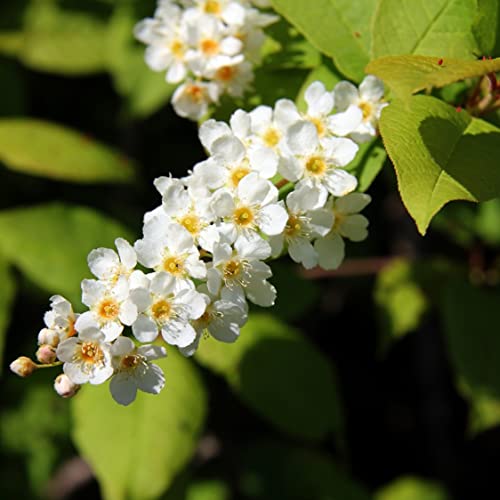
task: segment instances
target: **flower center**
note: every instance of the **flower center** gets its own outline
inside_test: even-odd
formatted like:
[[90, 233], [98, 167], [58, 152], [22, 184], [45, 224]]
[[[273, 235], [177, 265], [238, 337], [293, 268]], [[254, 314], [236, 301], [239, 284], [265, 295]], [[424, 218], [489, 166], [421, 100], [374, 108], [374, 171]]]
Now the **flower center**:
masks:
[[181, 59], [184, 55], [185, 50], [184, 49], [184, 45], [182, 41], [178, 40], [174, 40], [170, 45], [170, 49], [172, 53], [177, 59]]
[[363, 101], [358, 104], [359, 107], [362, 111], [363, 117], [363, 121], [367, 121], [372, 115], [373, 111], [373, 107], [371, 103], [369, 102]]
[[252, 225], [254, 220], [254, 215], [252, 211], [249, 207], [239, 207], [234, 211], [233, 218], [234, 221], [238, 226], [247, 227]]
[[201, 86], [194, 84], [189, 84], [185, 89], [185, 94], [194, 102], [198, 104], [202, 103], [204, 99], [204, 90]]
[[217, 70], [216, 75], [216, 79], [226, 82], [231, 81], [236, 73], [236, 68], [232, 66], [223, 66]]
[[204, 55], [208, 56], [212, 56], [216, 55], [219, 51], [219, 44], [216, 40], [210, 39], [203, 39], [200, 43], [200, 49], [203, 53]]
[[183, 259], [177, 256], [173, 256], [165, 259], [163, 263], [163, 270], [175, 276], [182, 276], [185, 272]]
[[289, 215], [289, 217], [285, 227], [285, 235], [289, 237], [295, 237], [301, 232], [302, 226], [301, 222], [298, 216], [293, 215]]
[[70, 320], [67, 328], [66, 329], [67, 336], [68, 338], [76, 335], [77, 333], [76, 329], [75, 328], [75, 324], [76, 320], [75, 319], [71, 319], [73, 320]]
[[121, 360], [121, 364], [120, 368], [123, 370], [129, 370], [133, 369], [139, 364], [141, 360], [140, 356], [133, 354], [131, 354], [126, 356]]
[[80, 353], [81, 351], [81, 357], [85, 363], [90, 363], [95, 364], [101, 361], [104, 357], [103, 353], [101, 349], [97, 343], [93, 342], [85, 342], [81, 344]]
[[231, 187], [236, 188], [241, 180], [252, 171], [248, 167], [244, 166], [239, 166], [235, 168], [233, 168], [230, 172], [230, 174], [229, 179]]
[[217, 15], [221, 13], [221, 8], [220, 4], [218, 0], [206, 0], [204, 7], [204, 9], [205, 13], [210, 14]]
[[197, 216], [192, 214], [188, 214], [178, 220], [178, 222], [188, 230], [191, 234], [195, 235], [199, 233], [200, 229], [200, 222]]
[[114, 319], [118, 316], [120, 309], [118, 302], [115, 299], [109, 298], [102, 301], [99, 306], [98, 311], [99, 316], [104, 319], [109, 321]]
[[172, 306], [168, 301], [164, 300], [160, 300], [153, 304], [151, 308], [151, 312], [154, 318], [161, 321], [167, 320], [170, 316], [172, 311]]
[[339, 229], [343, 223], [346, 217], [346, 215], [342, 213], [336, 212], [334, 214], [334, 223], [331, 231], [334, 232], [338, 232]]
[[233, 279], [238, 276], [241, 272], [243, 267], [240, 261], [230, 261], [225, 264], [225, 265], [223, 269], [223, 275], [225, 280], [229, 279]]
[[310, 118], [310, 120], [315, 126], [317, 130], [317, 132], [320, 137], [324, 135], [325, 131], [325, 127], [324, 124], [321, 119], [317, 118]]
[[277, 130], [273, 128], [269, 128], [265, 133], [263, 136], [263, 140], [267, 147], [275, 147], [278, 143], [280, 139], [280, 135]]
[[326, 162], [322, 158], [318, 157], [312, 157], [307, 160], [306, 166], [306, 170], [312, 175], [317, 176], [321, 176], [327, 169]]

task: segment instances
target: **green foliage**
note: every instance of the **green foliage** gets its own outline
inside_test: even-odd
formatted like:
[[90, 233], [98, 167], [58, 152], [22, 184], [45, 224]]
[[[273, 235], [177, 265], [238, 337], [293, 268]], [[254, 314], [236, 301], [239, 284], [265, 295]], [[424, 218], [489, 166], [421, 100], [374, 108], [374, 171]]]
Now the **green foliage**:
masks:
[[0, 33], [0, 52], [15, 55], [26, 65], [37, 70], [68, 75], [76, 75], [87, 74], [104, 70], [106, 61], [105, 53], [102, 49], [106, 31], [106, 26], [104, 22], [87, 14], [60, 9], [53, 0], [40, 0], [31, 2], [25, 13], [23, 31], [18, 33]]
[[346, 472], [327, 455], [320, 452], [273, 442], [264, 442], [254, 444], [245, 452], [243, 473], [240, 479], [240, 488], [247, 498], [258, 500], [268, 500], [275, 499], [298, 500], [306, 499], [311, 500], [368, 500], [370, 497], [363, 487], [355, 482]]
[[447, 287], [443, 302], [442, 315], [447, 342], [453, 365], [460, 383], [458, 387], [464, 397], [471, 405], [469, 426], [470, 432], [475, 433], [500, 424], [500, 376], [497, 367], [500, 342], [495, 326], [500, 324], [500, 312], [498, 306], [500, 295], [497, 291], [488, 291], [479, 289], [463, 281], [454, 281]]
[[478, 12], [478, 0], [379, 0], [373, 22], [372, 59], [388, 55], [413, 54], [435, 56], [446, 58], [474, 58], [476, 54], [480, 54], [484, 46], [484, 39], [479, 44], [473, 31], [477, 29], [479, 19], [495, 15], [495, 7], [493, 3], [481, 2], [481, 11]]
[[395, 101], [383, 111], [380, 126], [384, 144], [396, 170], [399, 190], [403, 201], [410, 214], [415, 220], [420, 233], [424, 234], [433, 216], [447, 203], [453, 200], [484, 201], [497, 197], [500, 193], [500, 175], [492, 167], [500, 156], [500, 130], [487, 122], [474, 118], [464, 112], [458, 112], [452, 107], [435, 98], [424, 96], [415, 96], [405, 101]]
[[375, 500], [446, 500], [449, 498], [442, 486], [433, 481], [408, 476], [399, 478], [388, 485], [382, 488], [376, 493]]
[[352, 162], [346, 166], [346, 170], [356, 176], [358, 180], [358, 184], [357, 191], [366, 192], [381, 170], [386, 160], [387, 156], [386, 152], [379, 139], [375, 139], [371, 141], [361, 144], [358, 153]]
[[197, 482], [191, 485], [186, 493], [186, 500], [230, 500], [230, 494], [229, 489], [224, 482], [217, 480], [206, 480]]
[[133, 177], [133, 170], [131, 162], [121, 154], [105, 146], [86, 136], [59, 125], [39, 120], [19, 118], [0, 119], [0, 158], [8, 168], [25, 173], [66, 181], [86, 183], [109, 182], [123, 182], [130, 181]]
[[202, 382], [190, 361], [171, 348], [168, 358], [157, 363], [165, 372], [166, 386], [159, 395], [144, 394], [139, 391], [137, 399], [130, 407], [122, 407], [112, 400], [106, 383], [96, 387], [85, 386], [72, 402], [73, 428], [73, 439], [79, 451], [92, 467], [97, 477], [106, 500], [139, 500], [155, 499], [168, 488], [174, 478], [190, 459], [195, 449], [198, 437], [203, 425], [206, 411], [206, 396]]
[[114, 246], [114, 239], [120, 236], [127, 237], [128, 231], [123, 226], [91, 209], [54, 203], [35, 207], [0, 211], [0, 232], [3, 236], [0, 240], [0, 251], [8, 261], [15, 265], [35, 283], [53, 294], [59, 293], [75, 304], [79, 303], [80, 295], [80, 283], [82, 279], [90, 276], [85, 259], [92, 248]]
[[33, 490], [41, 495], [46, 482], [52, 473], [61, 453], [61, 442], [68, 432], [69, 428], [69, 417], [66, 403], [54, 391], [48, 379], [42, 384], [23, 387], [26, 394], [19, 407], [8, 409], [2, 414], [0, 422], [0, 441], [3, 449], [9, 450], [17, 455], [25, 457], [28, 475]]
[[5, 342], [5, 337], [10, 318], [10, 311], [15, 293], [15, 283], [11, 275], [8, 263], [7, 263], [0, 254], [0, 373], [1, 375], [3, 364], [3, 353]]
[[417, 328], [428, 307], [428, 302], [426, 296], [414, 277], [414, 269], [409, 262], [401, 259], [395, 261], [385, 268], [378, 274], [374, 293], [375, 302], [381, 315], [384, 334], [390, 339], [398, 338]]
[[304, 439], [318, 440], [341, 427], [337, 389], [333, 370], [327, 358], [295, 330], [270, 315], [253, 313], [243, 329], [237, 342], [233, 344], [224, 344], [210, 338], [202, 341], [196, 355], [197, 360], [203, 365], [224, 376], [232, 388], [247, 405], [282, 431]]
[[333, 58], [336, 66], [345, 76], [354, 81], [361, 81], [364, 76], [364, 67], [369, 61], [371, 38], [371, 18], [376, 6], [376, 0], [365, 0], [354, 2], [347, 0], [317, 0], [313, 3], [300, 0], [272, 0], [273, 7], [290, 22], [315, 46], [323, 53]]
[[484, 75], [488, 73], [500, 71], [500, 59], [473, 61], [412, 55], [405, 55], [401, 56], [388, 56], [377, 59], [369, 63], [366, 68], [367, 73], [374, 74], [383, 80], [392, 90], [397, 97], [404, 98], [421, 90], [429, 90], [433, 87], [443, 87], [460, 80]]

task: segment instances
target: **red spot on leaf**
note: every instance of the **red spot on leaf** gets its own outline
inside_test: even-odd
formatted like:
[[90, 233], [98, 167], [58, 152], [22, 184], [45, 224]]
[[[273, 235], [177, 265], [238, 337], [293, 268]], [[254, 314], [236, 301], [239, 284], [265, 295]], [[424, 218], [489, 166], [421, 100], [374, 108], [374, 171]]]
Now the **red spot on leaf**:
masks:
[[440, 66], [442, 65], [444, 61], [443, 60], [442, 58], [438, 60], [437, 64]]

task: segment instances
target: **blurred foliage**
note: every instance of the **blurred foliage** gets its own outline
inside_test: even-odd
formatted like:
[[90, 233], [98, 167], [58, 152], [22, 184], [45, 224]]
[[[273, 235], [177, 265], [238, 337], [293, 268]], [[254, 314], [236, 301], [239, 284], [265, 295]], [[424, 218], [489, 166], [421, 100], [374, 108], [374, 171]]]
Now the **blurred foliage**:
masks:
[[375, 500], [448, 500], [448, 496], [442, 487], [438, 484], [432, 481], [411, 477], [403, 477], [399, 479], [381, 489], [375, 496]]

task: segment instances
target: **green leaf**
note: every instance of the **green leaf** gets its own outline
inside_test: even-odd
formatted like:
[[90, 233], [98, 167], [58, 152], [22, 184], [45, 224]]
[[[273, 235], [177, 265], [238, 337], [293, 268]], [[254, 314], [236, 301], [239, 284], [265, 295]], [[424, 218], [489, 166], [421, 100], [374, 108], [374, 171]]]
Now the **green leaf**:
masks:
[[403, 201], [410, 214], [415, 220], [420, 233], [424, 235], [433, 216], [447, 203], [453, 200], [484, 201], [500, 196], [500, 173], [494, 168], [500, 156], [500, 129], [480, 119], [472, 118], [465, 112], [458, 112], [452, 107], [435, 98], [424, 96], [414, 96], [405, 101], [395, 101], [383, 110], [380, 122], [380, 129], [386, 149], [394, 165], [398, 179], [398, 186]]
[[478, 77], [488, 73], [500, 71], [500, 59], [471, 61], [445, 58], [430, 57], [413, 55], [406, 55], [402, 56], [388, 56], [377, 59], [368, 64], [366, 71], [379, 77], [389, 86], [397, 97], [403, 98], [424, 89], [429, 91], [433, 87], [441, 87], [467, 78]]
[[388, 485], [385, 486], [378, 491], [375, 496], [375, 500], [445, 500], [450, 499], [443, 487], [437, 482], [410, 476], [406, 476], [397, 479]]
[[344, 75], [357, 82], [361, 81], [365, 75], [364, 68], [369, 61], [371, 37], [371, 20], [376, 4], [376, 0], [359, 0], [355, 2], [348, 0], [316, 0], [312, 2], [306, 2], [302, 0], [271, 0], [273, 7], [290, 22], [316, 47], [324, 54], [333, 58], [335, 64]]
[[32, 1], [27, 10], [22, 33], [3, 33], [0, 37], [0, 51], [9, 54], [15, 54], [26, 65], [34, 69], [66, 75], [75, 75], [88, 74], [104, 70], [106, 60], [104, 46], [106, 30], [106, 23], [96, 18], [80, 12], [73, 12], [61, 9], [52, 1]]
[[152, 395], [139, 392], [136, 401], [127, 407], [120, 406], [111, 398], [107, 383], [99, 386], [85, 386], [72, 401], [73, 439], [79, 451], [92, 468], [98, 480], [105, 500], [140, 500], [155, 499], [169, 487], [175, 477], [189, 461], [194, 452], [206, 413], [206, 394], [201, 380], [192, 363], [178, 353], [175, 349], [171, 349], [167, 358], [156, 363], [165, 371], [166, 385], [159, 395]]
[[199, 481], [189, 486], [185, 500], [229, 500], [230, 496], [230, 489], [225, 483], [219, 480], [205, 480], [203, 481]]
[[108, 49], [106, 65], [113, 78], [113, 82], [117, 91], [126, 98], [128, 110], [132, 115], [143, 118], [151, 114], [167, 103], [177, 85], [168, 84], [165, 79], [165, 72], [153, 72], [146, 64], [144, 59], [145, 45], [138, 45], [133, 36], [133, 27], [137, 21], [133, 14], [132, 4], [124, 4], [117, 7], [110, 21], [107, 36], [107, 45]]
[[495, 42], [500, 42], [500, 32], [499, 28], [500, 18], [500, 3], [496, 0], [477, 0], [477, 10], [473, 25], [472, 30], [477, 42], [480, 54], [495, 56], [499, 55], [492, 52], [495, 46]]
[[350, 164], [346, 166], [346, 170], [355, 175], [358, 180], [358, 184], [357, 191], [364, 192], [369, 188], [381, 170], [386, 160], [387, 156], [385, 149], [381, 145], [379, 140], [376, 139], [369, 142], [361, 144], [355, 158]]
[[3, 364], [3, 354], [5, 343], [5, 336], [10, 320], [10, 313], [15, 294], [15, 282], [11, 274], [8, 263], [4, 259], [2, 255], [0, 255], [0, 373], [1, 375]]
[[355, 482], [353, 478], [327, 455], [318, 451], [272, 442], [258, 442], [245, 449], [242, 457], [243, 471], [239, 482], [242, 497], [259, 499], [314, 500], [368, 500], [370, 496], [361, 485]]
[[303, 112], [307, 111], [307, 105], [304, 96], [307, 89], [313, 82], [318, 81], [322, 82], [327, 90], [331, 91], [338, 82], [342, 80], [342, 78], [330, 64], [323, 63], [311, 71], [302, 85], [295, 101], [299, 110]]
[[402, 259], [395, 261], [383, 269], [377, 276], [374, 293], [375, 302], [380, 312], [384, 332], [389, 339], [399, 338], [418, 327], [422, 317], [428, 307], [428, 302], [421, 288], [414, 278], [414, 270], [410, 262]]
[[477, 0], [379, 0], [373, 22], [372, 59], [387, 55], [414, 54], [436, 56], [444, 58], [475, 58], [475, 54], [480, 54], [480, 48], [472, 30], [475, 25], [477, 9]]
[[87, 267], [87, 255], [94, 247], [113, 247], [115, 238], [121, 236], [132, 240], [127, 230], [115, 221], [93, 210], [86, 208], [55, 203], [27, 208], [8, 210], [0, 212], [0, 252], [13, 264], [18, 267], [37, 285], [53, 293], [61, 294], [76, 305], [80, 301], [80, 280], [91, 275]]
[[500, 199], [497, 198], [479, 205], [474, 224], [476, 234], [486, 242], [492, 245], [500, 245]]
[[39, 120], [19, 118], [0, 119], [0, 159], [9, 168], [13, 170], [58, 180], [85, 183], [110, 182], [125, 182], [131, 180], [133, 176], [133, 170], [131, 162], [123, 155], [84, 135], [59, 125]]
[[336, 383], [332, 367], [327, 358], [295, 330], [270, 315], [264, 314], [252, 314], [247, 325], [242, 329], [240, 337], [234, 344], [225, 344], [209, 338], [201, 342], [196, 357], [201, 364], [224, 376], [234, 390], [247, 405], [282, 431], [304, 439], [318, 440], [341, 427]]

